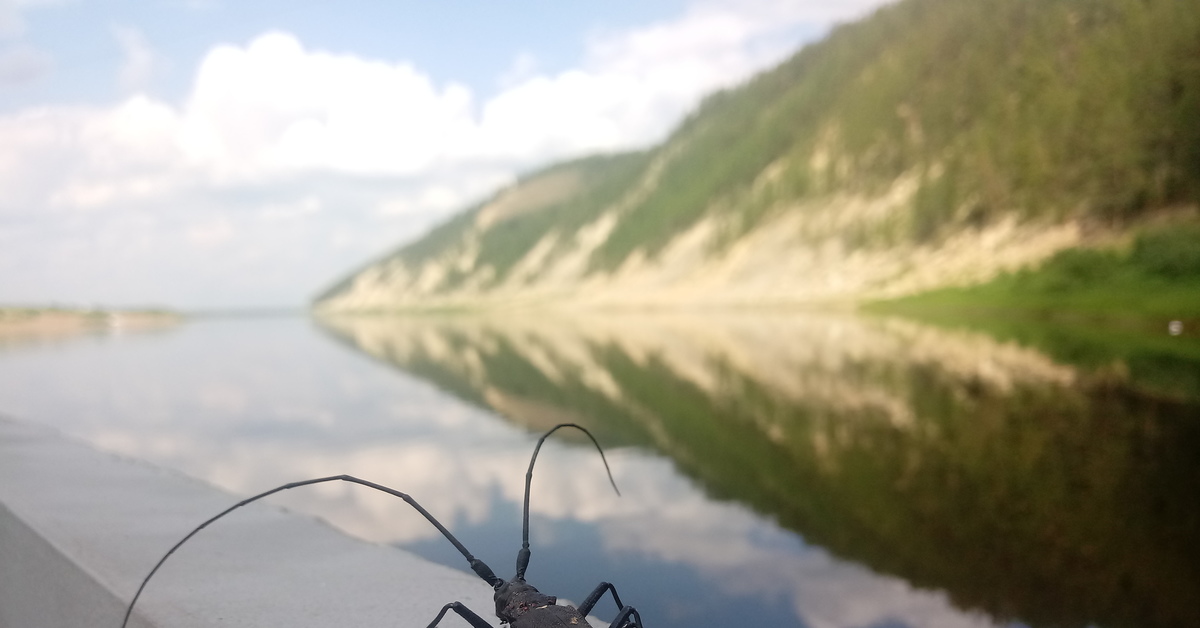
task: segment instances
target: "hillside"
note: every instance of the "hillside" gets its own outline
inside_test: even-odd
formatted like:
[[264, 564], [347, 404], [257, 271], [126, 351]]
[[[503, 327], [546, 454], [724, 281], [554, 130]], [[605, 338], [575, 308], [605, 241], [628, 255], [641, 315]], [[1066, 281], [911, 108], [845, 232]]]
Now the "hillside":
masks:
[[982, 281], [1004, 271], [1032, 264], [1068, 247], [1115, 241], [1162, 213], [1188, 216], [1200, 193], [1200, 7], [1187, 0], [904, 0], [846, 26], [740, 87], [712, 95], [661, 145], [645, 152], [593, 157], [549, 167], [527, 177], [412, 243], [366, 266], [317, 297], [318, 309], [360, 311], [558, 301], [581, 305], [733, 305], [856, 301]]

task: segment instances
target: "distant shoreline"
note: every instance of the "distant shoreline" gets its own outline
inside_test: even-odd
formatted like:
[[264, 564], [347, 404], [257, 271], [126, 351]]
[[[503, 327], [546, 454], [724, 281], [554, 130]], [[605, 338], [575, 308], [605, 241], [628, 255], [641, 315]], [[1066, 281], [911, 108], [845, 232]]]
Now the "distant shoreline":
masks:
[[49, 307], [45, 308], [29, 307], [0, 307], [0, 341], [22, 338], [53, 338], [85, 333], [123, 329], [144, 329], [166, 327], [178, 324], [184, 319], [183, 315], [166, 310], [99, 310]]

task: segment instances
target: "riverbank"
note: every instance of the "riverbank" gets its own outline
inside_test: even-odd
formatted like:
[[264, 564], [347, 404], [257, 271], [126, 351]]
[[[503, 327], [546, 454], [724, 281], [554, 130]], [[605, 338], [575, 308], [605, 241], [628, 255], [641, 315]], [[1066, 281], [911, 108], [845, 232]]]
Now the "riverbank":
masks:
[[184, 318], [181, 314], [163, 310], [110, 310], [49, 307], [45, 308], [23, 307], [0, 307], [0, 344], [25, 339], [52, 339], [90, 333], [105, 333], [122, 330], [145, 330], [170, 327], [179, 324]]
[[1123, 248], [1079, 248], [1062, 251], [1037, 268], [1006, 274], [982, 285], [944, 289], [892, 300], [871, 302], [861, 308], [867, 313], [900, 316], [945, 328], [982, 331], [999, 340], [1038, 349], [1060, 362], [1083, 368], [1099, 377], [1118, 377], [1155, 394], [1191, 399], [1200, 398], [1200, 375], [1195, 366], [1200, 360], [1200, 224], [1184, 223], [1144, 231]]
[[1174, 335], [1190, 335], [1200, 333], [1200, 222], [1188, 221], [1145, 228], [1127, 244], [1103, 248], [1074, 248], [1061, 251], [1036, 268], [1006, 273], [984, 284], [941, 289], [890, 300], [875, 301], [864, 306], [864, 311], [904, 315], [936, 322], [941, 321], [1015, 317], [1045, 321], [1080, 322], [1117, 327], [1154, 329]]

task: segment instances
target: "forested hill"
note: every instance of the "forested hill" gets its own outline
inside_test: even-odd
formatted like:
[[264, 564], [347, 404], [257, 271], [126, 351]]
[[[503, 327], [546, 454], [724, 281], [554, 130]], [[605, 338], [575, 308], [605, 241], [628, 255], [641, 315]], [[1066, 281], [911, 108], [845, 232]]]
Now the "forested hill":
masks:
[[545, 168], [346, 279], [319, 296], [317, 307], [335, 310], [380, 310], [533, 301], [568, 301], [575, 304], [741, 304], [854, 300], [977, 281], [1092, 239], [1127, 230], [1154, 216], [1187, 214], [1200, 198], [1200, 4], [1192, 0], [903, 0], [844, 27], [740, 87], [710, 95], [663, 144], [645, 152], [593, 157]]

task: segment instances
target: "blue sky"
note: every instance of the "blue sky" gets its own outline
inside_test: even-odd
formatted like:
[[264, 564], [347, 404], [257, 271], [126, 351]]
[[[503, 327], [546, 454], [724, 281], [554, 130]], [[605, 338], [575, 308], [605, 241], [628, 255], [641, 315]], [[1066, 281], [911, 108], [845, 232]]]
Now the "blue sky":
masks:
[[16, 3], [23, 23], [23, 42], [53, 55], [52, 70], [20, 89], [8, 89], [3, 95], [3, 109], [46, 102], [107, 102], [122, 96], [118, 77], [124, 58], [119, 30], [136, 31], [158, 59], [153, 77], [143, 86], [164, 97], [177, 100], [185, 96], [195, 67], [215, 43], [244, 43], [265, 32], [282, 31], [296, 35], [307, 47], [355, 54], [366, 58], [407, 60], [438, 78], [463, 82], [486, 94], [499, 88], [499, 80], [521, 54], [538, 58], [542, 71], [560, 71], [569, 67], [579, 56], [582, 36], [626, 29], [677, 16], [687, 5], [681, 0], [607, 3], [602, 13], [586, 3], [541, 1], [483, 2], [456, 2], [345, 0], [334, 9], [325, 3], [280, 0], [235, 2], [169, 0], [73, 1]]
[[729, 0], [437, 2], [350, 0], [334, 3], [275, 0], [0, 0], [0, 303], [203, 308], [300, 306], [325, 286], [364, 262], [410, 239], [534, 167], [591, 152], [636, 148], [659, 141], [704, 94], [743, 80], [824, 33], [832, 24], [865, 15], [883, 0]]

